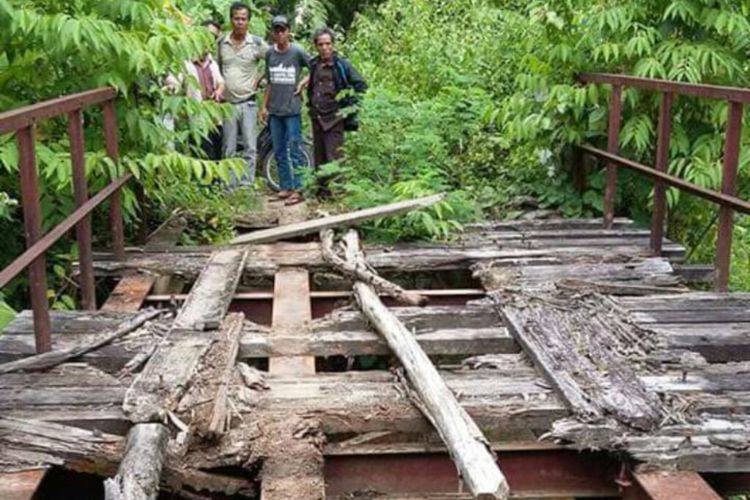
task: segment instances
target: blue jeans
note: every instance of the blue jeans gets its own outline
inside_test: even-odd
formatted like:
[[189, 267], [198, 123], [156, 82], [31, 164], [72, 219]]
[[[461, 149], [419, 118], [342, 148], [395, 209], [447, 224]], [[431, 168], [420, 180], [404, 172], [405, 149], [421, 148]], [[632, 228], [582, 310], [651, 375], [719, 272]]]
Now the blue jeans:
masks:
[[269, 115], [269, 122], [273, 146], [278, 172], [281, 190], [299, 190], [302, 185], [302, 169], [306, 164], [303, 148], [301, 114], [289, 116]]

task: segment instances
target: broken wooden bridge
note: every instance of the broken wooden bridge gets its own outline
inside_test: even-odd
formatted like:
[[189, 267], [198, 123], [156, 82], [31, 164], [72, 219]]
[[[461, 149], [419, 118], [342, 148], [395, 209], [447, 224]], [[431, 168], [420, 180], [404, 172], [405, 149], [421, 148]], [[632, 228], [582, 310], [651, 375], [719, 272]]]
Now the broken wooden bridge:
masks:
[[[157, 488], [184, 498], [455, 498], [471, 497], [442, 441], [415, 398], [409, 376], [353, 300], [351, 279], [326, 261], [320, 242], [281, 242], [223, 248], [191, 248], [175, 246], [182, 224], [175, 220], [155, 234], [141, 252], [130, 252], [125, 260], [98, 258], [94, 265], [97, 275], [117, 282], [107, 301], [96, 311], [52, 312], [51, 321], [53, 353], [93, 345], [120, 332], [110, 343], [50, 368], [6, 371], [0, 377], [0, 497], [9, 498], [53, 498], [61, 485], [86, 488], [126, 468], [128, 457], [155, 470]], [[679, 271], [684, 249], [667, 241], [663, 256], [651, 257], [648, 232], [617, 218], [612, 229], [602, 229], [600, 221], [551, 219], [488, 223], [468, 228], [461, 242], [447, 245], [415, 244], [364, 248], [368, 265], [387, 279], [430, 298], [426, 307], [402, 306], [388, 297], [383, 298], [432, 361], [442, 379], [483, 435], [515, 498], [719, 498], [719, 494], [747, 490], [750, 453], [748, 418], [750, 379], [750, 295], [689, 292], [684, 280], [696, 272]], [[7, 362], [26, 358], [35, 352], [32, 313], [22, 312], [0, 338], [0, 357]], [[107, 488], [138, 488], [144, 477], [120, 477]], [[683, 496], [663, 496], [675, 486]]]

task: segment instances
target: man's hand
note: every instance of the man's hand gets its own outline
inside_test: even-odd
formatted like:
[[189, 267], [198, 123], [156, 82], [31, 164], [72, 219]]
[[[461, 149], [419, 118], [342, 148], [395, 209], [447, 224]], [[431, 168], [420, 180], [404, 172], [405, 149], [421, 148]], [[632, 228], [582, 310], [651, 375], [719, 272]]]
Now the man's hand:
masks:
[[223, 90], [221, 89], [216, 89], [213, 94], [212, 99], [216, 102], [222, 102], [223, 100]]
[[297, 87], [294, 96], [299, 96], [304, 90], [307, 86], [309, 82], [309, 76], [304, 78], [304, 79], [300, 81]]
[[268, 120], [268, 110], [265, 106], [260, 109], [260, 119], [263, 124], [266, 124]]

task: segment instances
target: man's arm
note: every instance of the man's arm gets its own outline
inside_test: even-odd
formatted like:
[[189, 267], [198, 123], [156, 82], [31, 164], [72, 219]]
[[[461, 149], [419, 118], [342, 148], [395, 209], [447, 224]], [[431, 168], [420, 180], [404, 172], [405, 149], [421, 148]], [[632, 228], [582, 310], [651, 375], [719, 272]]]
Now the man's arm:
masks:
[[344, 64], [349, 74], [349, 83], [354, 90], [358, 93], [364, 93], [368, 90], [368, 86], [361, 74], [357, 71], [349, 60], [345, 60]]

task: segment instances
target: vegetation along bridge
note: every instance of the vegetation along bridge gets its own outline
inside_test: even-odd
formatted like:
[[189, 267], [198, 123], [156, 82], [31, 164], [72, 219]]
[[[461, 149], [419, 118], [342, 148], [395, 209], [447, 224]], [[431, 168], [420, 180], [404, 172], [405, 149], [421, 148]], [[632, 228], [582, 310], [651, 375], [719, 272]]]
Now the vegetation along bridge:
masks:
[[[75, 498], [152, 499], [171, 493], [178, 498], [540, 498], [715, 499], [750, 490], [750, 295], [726, 293], [734, 211], [750, 213], [750, 204], [734, 197], [743, 109], [750, 91], [601, 74], [583, 74], [580, 83], [613, 86], [607, 151], [583, 144], [579, 152], [601, 159], [608, 169], [604, 221], [563, 219], [533, 212], [518, 219], [469, 226], [458, 243], [360, 247], [356, 231], [336, 232], [365, 220], [417, 210], [439, 201], [441, 195], [357, 212], [308, 220], [304, 209], [266, 204], [263, 220], [226, 247], [178, 247], [184, 222], [175, 217], [154, 233], [142, 248], [125, 248], [119, 191], [133, 179], [126, 174], [89, 198], [86, 183], [81, 109], [101, 105], [108, 155], [118, 161], [114, 90], [99, 89], [0, 114], [0, 133], [16, 132], [28, 248], [0, 274], [0, 287], [28, 269], [33, 310], [19, 313], [0, 338], [0, 498], [54, 498], [61, 490], [79, 492]], [[666, 174], [671, 104], [678, 94], [730, 102], [722, 190], [716, 193]], [[35, 161], [35, 123], [67, 114], [77, 209], [62, 224], [42, 235]], [[684, 247], [664, 239], [665, 191], [670, 186], [720, 205], [718, 250], [715, 271], [684, 265]], [[655, 167], [645, 166], [618, 156], [621, 95], [625, 86], [657, 92], [662, 96]], [[75, 227], [79, 250], [80, 312], [47, 310], [45, 251]], [[629, 168], [655, 181], [653, 227], [644, 230], [614, 214], [618, 168]], [[112, 248], [93, 251], [89, 217], [109, 199]], [[96, 278], [114, 285], [105, 303], [97, 305], [94, 284]], [[694, 292], [689, 284], [714, 280], [717, 292]]]

